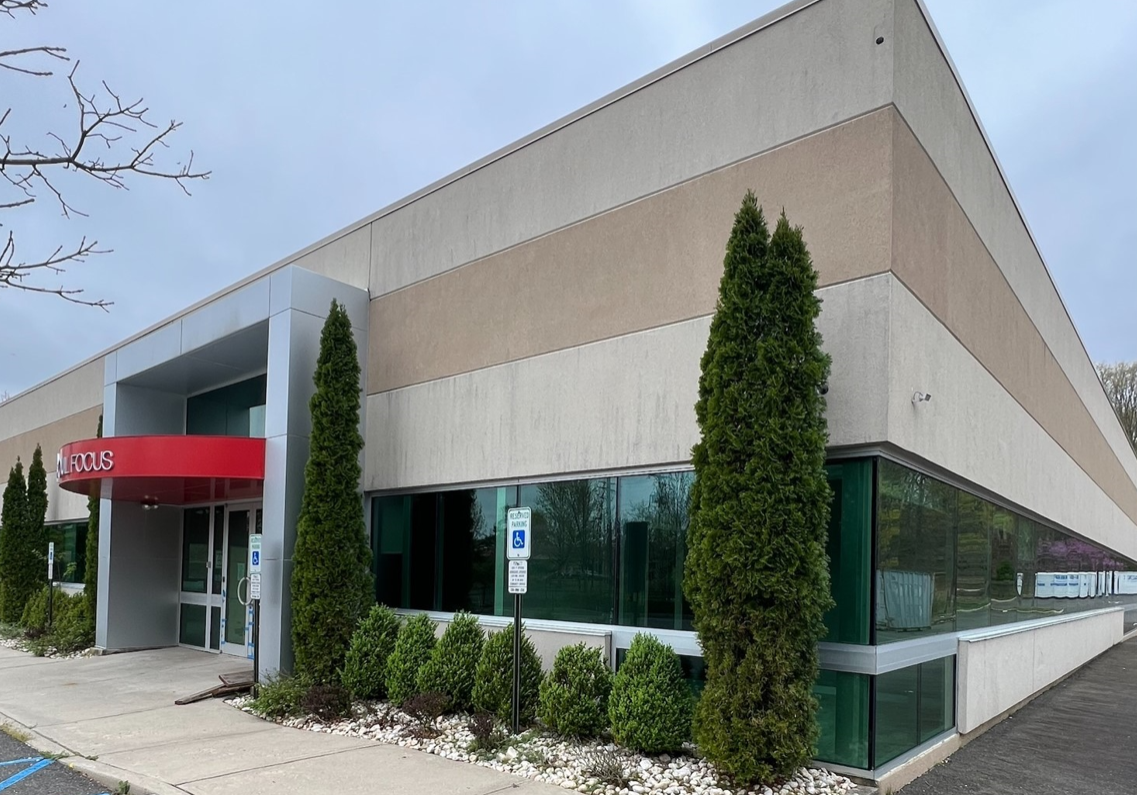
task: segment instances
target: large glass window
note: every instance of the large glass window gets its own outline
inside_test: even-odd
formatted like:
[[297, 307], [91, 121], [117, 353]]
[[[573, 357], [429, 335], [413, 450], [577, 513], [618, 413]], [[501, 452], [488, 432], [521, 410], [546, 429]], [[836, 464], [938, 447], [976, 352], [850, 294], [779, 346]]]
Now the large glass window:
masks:
[[[523, 616], [529, 618], [610, 624], [615, 622], [616, 610], [614, 566], [616, 517], [616, 478], [603, 478], [524, 485], [519, 487], [519, 504], [533, 509], [533, 552], [529, 562], [528, 589], [523, 601]], [[511, 598], [504, 606], [506, 615], [512, 615], [513, 602]]]
[[875, 766], [880, 766], [951, 728], [954, 724], [954, 657], [948, 657], [875, 676]]
[[831, 584], [834, 606], [825, 615], [826, 641], [867, 645], [870, 641], [870, 596], [872, 496], [873, 461], [863, 459], [833, 464], [826, 468], [833, 495], [827, 545]]
[[516, 504], [516, 488], [511, 486], [374, 498], [372, 505], [373, 557], [378, 601], [395, 607], [453, 612], [462, 610], [489, 615], [502, 615], [500, 590], [504, 553], [497, 545], [507, 509]]
[[966, 630], [1136, 601], [1137, 595], [1117, 594], [1112, 572], [1136, 569], [1137, 565], [1088, 542], [1047, 527], [979, 497], [892, 462], [881, 459], [878, 466], [876, 606], [876, 643], [886, 643], [930, 633]]
[[[184, 511], [182, 542], [181, 569], [181, 591], [193, 593], [206, 593], [209, 578], [210, 508], [191, 508]], [[205, 624], [203, 607], [201, 620], [202, 632]], [[203, 641], [193, 645], [205, 645]]]
[[871, 676], [862, 674], [821, 670], [813, 691], [819, 706], [817, 717], [820, 731], [816, 754], [817, 760], [869, 770], [869, 713]]
[[49, 525], [45, 528], [48, 541], [55, 543], [54, 554], [55, 563], [53, 575], [56, 581], [67, 583], [83, 583], [86, 564], [86, 541], [88, 529], [87, 521]]
[[246, 380], [187, 398], [186, 406], [186, 435], [214, 435], [248, 437], [263, 437], [265, 433], [265, 414], [267, 375], [260, 375]]
[[956, 587], [954, 566], [955, 524], [957, 491], [947, 485], [889, 461], [881, 460], [878, 466], [878, 541], [875, 591], [877, 642], [881, 643], [908, 638], [916, 634], [954, 631]]
[[689, 516], [690, 489], [694, 479], [693, 471], [619, 478], [620, 563], [618, 623], [622, 625], [691, 630], [692, 610], [683, 595], [683, 572]]

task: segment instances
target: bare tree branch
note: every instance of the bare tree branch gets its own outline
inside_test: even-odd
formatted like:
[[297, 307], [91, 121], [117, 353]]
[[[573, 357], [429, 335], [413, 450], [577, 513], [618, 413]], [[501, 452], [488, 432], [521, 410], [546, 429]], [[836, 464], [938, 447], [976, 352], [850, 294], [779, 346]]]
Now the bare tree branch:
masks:
[[1097, 368], [1107, 395], [1122, 427], [1135, 451], [1137, 451], [1137, 362], [1119, 362], [1115, 364], [1099, 363]]
[[[83, 92], [76, 78], [80, 64], [76, 60], [66, 78], [74, 101], [75, 124], [70, 134], [48, 130], [43, 144], [14, 143], [11, 135], [0, 130], [0, 174], [17, 196], [10, 198], [0, 195], [0, 210], [14, 210], [34, 205], [43, 194], [53, 197], [63, 217], [87, 215], [66, 200], [62, 174], [83, 174], [116, 189], [130, 189], [127, 180], [131, 174], [172, 181], [188, 196], [190, 181], [209, 179], [210, 171], [195, 169], [193, 151], [172, 166], [159, 162], [158, 154], [169, 147], [169, 140], [182, 124], [174, 119], [161, 126], [148, 119], [149, 109], [142, 98], [126, 101], [103, 81], [100, 91]], [[0, 289], [7, 287], [56, 295], [72, 302], [106, 309], [110, 302], [79, 298], [80, 290], [36, 286], [24, 280], [27, 275], [49, 272], [62, 275], [66, 264], [82, 261], [92, 254], [106, 253], [84, 238], [76, 249], [57, 248], [51, 256], [34, 261], [15, 261], [15, 238], [10, 232], [0, 257]], [[0, 51], [0, 68], [35, 78], [51, 78], [54, 72], [25, 63], [26, 58], [45, 57], [70, 63], [64, 47], [36, 46]], [[42, 0], [0, 0], [0, 13], [14, 19], [19, 12], [34, 14], [48, 5]], [[11, 118], [12, 107], [0, 114], [0, 129]]]

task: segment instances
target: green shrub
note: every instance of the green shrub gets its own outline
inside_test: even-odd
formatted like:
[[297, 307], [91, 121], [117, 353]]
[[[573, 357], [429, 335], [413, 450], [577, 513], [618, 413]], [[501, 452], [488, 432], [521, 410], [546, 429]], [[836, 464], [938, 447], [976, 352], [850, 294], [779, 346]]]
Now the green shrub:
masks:
[[249, 705], [253, 711], [268, 718], [278, 718], [295, 717], [302, 713], [302, 703], [309, 689], [300, 678], [281, 672], [267, 674], [256, 688], [255, 696]]
[[435, 624], [426, 614], [418, 614], [408, 618], [399, 632], [393, 651], [388, 659], [386, 683], [388, 697], [394, 703], [401, 704], [419, 693], [417, 685], [418, 672], [429, 659], [436, 644]]
[[[509, 628], [491, 634], [485, 644], [475, 674], [475, 683], [473, 693], [473, 704], [476, 709], [491, 713], [504, 723], [511, 724], [513, 661], [513, 629]], [[531, 725], [535, 719], [542, 673], [540, 660], [533, 644], [522, 629], [520, 724]]]
[[539, 717], [546, 726], [564, 736], [577, 737], [592, 737], [602, 732], [607, 726], [608, 701], [612, 685], [612, 672], [605, 663], [601, 649], [580, 644], [561, 648], [557, 654], [551, 672], [540, 684]]
[[350, 692], [343, 685], [336, 683], [317, 683], [308, 688], [301, 699], [300, 706], [302, 710], [326, 722], [330, 722], [346, 717], [352, 713], [352, 700]]
[[398, 617], [391, 608], [381, 605], [375, 605], [353, 633], [342, 673], [342, 683], [356, 699], [382, 699], [386, 693], [386, 680], [388, 660], [395, 646], [400, 626]]
[[358, 457], [364, 443], [359, 432], [360, 408], [360, 367], [353, 331], [345, 307], [333, 300], [321, 333], [319, 354], [314, 375], [315, 391], [309, 403], [311, 418], [310, 450], [304, 473], [304, 487], [297, 527], [291, 579], [291, 629], [296, 673], [316, 684], [337, 682], [355, 629], [374, 603], [374, 584], [371, 572], [371, 550], [367, 539], [359, 481], [362, 475]]
[[480, 660], [485, 638], [484, 633], [476, 617], [468, 613], [459, 612], [434, 648], [428, 661], [419, 671], [417, 677], [417, 688], [419, 692], [437, 692], [446, 695], [448, 711], [468, 711], [472, 703], [472, 695], [476, 668]]
[[818, 733], [813, 685], [818, 673], [817, 643], [824, 634], [823, 616], [831, 601], [826, 548], [831, 495], [825, 471], [827, 433], [824, 393], [830, 365], [816, 323], [821, 308], [815, 272], [800, 229], [791, 227], [783, 212], [772, 235], [752, 192], [746, 194], [728, 241], [718, 300], [702, 362], [696, 416], [701, 435], [691, 454], [696, 477], [692, 494], [684, 584], [707, 667], [707, 681], [695, 712], [694, 733], [699, 750], [722, 771], [742, 784], [788, 776], [810, 760]]
[[70, 654], [90, 647], [94, 641], [93, 620], [90, 615], [87, 601], [82, 594], [69, 594], [56, 587], [53, 597], [51, 629], [48, 628], [48, 589], [45, 585], [41, 590], [35, 593], [26, 605], [20, 620], [20, 626], [24, 629], [26, 637], [33, 641], [30, 646], [32, 652], [42, 657], [52, 651], [61, 654]]
[[679, 658], [671, 648], [652, 636], [641, 633], [634, 638], [625, 658], [614, 678], [609, 704], [609, 714], [614, 739], [619, 743], [633, 749], [652, 754], [676, 751], [689, 739], [692, 713], [692, 696], [683, 676]]

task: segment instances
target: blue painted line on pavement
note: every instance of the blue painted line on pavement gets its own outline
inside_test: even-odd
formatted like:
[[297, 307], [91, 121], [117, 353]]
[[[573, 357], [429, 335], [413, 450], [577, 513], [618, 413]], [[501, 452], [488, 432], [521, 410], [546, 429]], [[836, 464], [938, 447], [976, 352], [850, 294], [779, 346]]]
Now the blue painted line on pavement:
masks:
[[42, 759], [44, 757], [36, 756], [24, 758], [4, 761], [0, 761], [0, 766], [5, 766], [24, 763], [29, 763], [36, 762]]
[[43, 768], [49, 766], [53, 760], [49, 759], [41, 759], [40, 761], [0, 782], [0, 791], [7, 789]]

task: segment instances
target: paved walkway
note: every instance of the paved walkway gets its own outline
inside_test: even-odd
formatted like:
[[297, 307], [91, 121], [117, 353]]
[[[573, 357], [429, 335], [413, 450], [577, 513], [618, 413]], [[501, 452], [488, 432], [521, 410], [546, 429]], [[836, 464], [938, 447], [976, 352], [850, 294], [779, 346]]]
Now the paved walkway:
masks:
[[961, 749], [946, 761], [903, 789], [901, 795], [1065, 795], [1133, 795], [1137, 790], [1137, 639], [1132, 639], [1109, 651]]
[[131, 781], [133, 793], [213, 795], [277, 795], [284, 791], [310, 794], [401, 793], [486, 795], [506, 790], [523, 795], [549, 795], [562, 789], [488, 769], [390, 745], [287, 728], [257, 719], [214, 699], [187, 706], [174, 706], [173, 700], [218, 684], [217, 674], [242, 668], [241, 660], [177, 648], [72, 660], [46, 660], [0, 647], [0, 720], [26, 728], [34, 734], [29, 743], [42, 753], [64, 752], [75, 755], [66, 761], [104, 782]]

